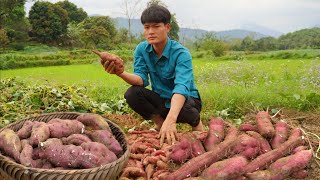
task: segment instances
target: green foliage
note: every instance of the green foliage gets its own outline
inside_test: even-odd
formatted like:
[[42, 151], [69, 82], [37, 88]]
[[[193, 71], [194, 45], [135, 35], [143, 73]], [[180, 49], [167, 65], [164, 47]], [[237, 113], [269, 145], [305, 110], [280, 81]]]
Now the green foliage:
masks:
[[279, 42], [280, 49], [292, 49], [315, 48], [320, 48], [320, 28], [312, 28], [310, 29], [304, 29], [290, 33], [280, 36], [278, 40]]
[[6, 48], [9, 43], [9, 41], [6, 31], [4, 29], [0, 29], [0, 48], [4, 48], [2, 49]]
[[224, 55], [225, 54], [227, 49], [228, 49], [227, 45], [223, 42], [221, 40], [217, 39], [213, 33], [207, 33], [202, 37], [197, 39], [195, 43], [195, 46], [199, 46], [199, 50], [200, 49], [208, 51], [211, 51], [213, 56], [219, 57]]
[[170, 21], [171, 29], [169, 33], [169, 37], [177, 41], [179, 41], [179, 29], [180, 29], [177, 21], [175, 16], [176, 16], [175, 14], [171, 14], [171, 19]]
[[4, 27], [2, 26], [6, 26], [9, 24], [13, 24], [19, 21], [24, 18], [25, 14], [24, 7], [26, 0], [0, 0], [0, 5], [1, 3], [0, 10], [0, 29]]
[[60, 36], [67, 32], [68, 18], [68, 12], [59, 6], [49, 2], [39, 1], [37, 1], [31, 8], [30, 12], [29, 13], [29, 19], [32, 26], [32, 35], [35, 39], [36, 40], [40, 42], [51, 43], [55, 43]]
[[113, 21], [110, 17], [106, 16], [96, 16], [92, 17], [87, 18], [79, 24], [80, 28], [84, 30], [81, 30], [81, 38], [87, 47], [93, 48], [93, 47], [105, 49], [109, 49], [113, 47], [114, 45], [115, 37], [117, 33], [114, 22]]
[[69, 20], [69, 22], [79, 23], [84, 20], [84, 19], [88, 17], [87, 13], [81, 8], [79, 8], [74, 4], [68, 1], [69, 0], [66, 0], [58, 2], [55, 4], [58, 5], [63, 8], [63, 9], [67, 11], [68, 16]]
[[128, 108], [123, 99], [115, 97], [109, 101], [98, 103], [87, 96], [87, 90], [84, 88], [73, 86], [60, 85], [55, 87], [42, 85], [40, 86], [27, 86], [24, 82], [13, 79], [1, 79], [0, 89], [3, 93], [0, 99], [0, 128], [14, 121], [19, 120], [27, 116], [51, 112], [66, 112], [70, 111], [98, 113], [100, 114], [105, 113], [125, 113]]

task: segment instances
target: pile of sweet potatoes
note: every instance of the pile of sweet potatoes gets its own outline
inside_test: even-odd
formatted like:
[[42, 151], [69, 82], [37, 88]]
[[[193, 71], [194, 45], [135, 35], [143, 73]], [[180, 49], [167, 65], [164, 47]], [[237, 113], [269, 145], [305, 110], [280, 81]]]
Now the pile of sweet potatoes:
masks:
[[129, 162], [122, 175], [122, 179], [131, 178], [178, 180], [193, 177], [198, 179], [278, 179], [295, 178], [300, 179], [308, 176], [307, 168], [312, 158], [313, 153], [308, 147], [302, 132], [300, 128], [293, 128], [284, 122], [280, 121], [275, 122], [271, 120], [270, 115], [263, 111], [256, 114], [256, 122], [251, 124], [243, 124], [238, 128], [232, 126], [226, 123], [220, 118], [212, 118], [209, 123], [209, 132], [195, 132], [183, 134], [179, 134], [179, 142], [174, 145], [165, 145], [160, 148], [156, 132], [144, 131], [137, 131], [133, 132], [128, 135], [128, 141], [131, 146], [131, 156]]
[[107, 121], [104, 120], [101, 116], [94, 114], [83, 114], [72, 120], [58, 118], [52, 119], [47, 122], [29, 121], [24, 122], [23, 126], [16, 132], [10, 129], [3, 129], [0, 133], [0, 147], [1, 153], [7, 156], [14, 161], [28, 167], [49, 169], [53, 168], [62, 169], [77, 169], [98, 167], [114, 161], [123, 154], [123, 150], [120, 144], [113, 135]]

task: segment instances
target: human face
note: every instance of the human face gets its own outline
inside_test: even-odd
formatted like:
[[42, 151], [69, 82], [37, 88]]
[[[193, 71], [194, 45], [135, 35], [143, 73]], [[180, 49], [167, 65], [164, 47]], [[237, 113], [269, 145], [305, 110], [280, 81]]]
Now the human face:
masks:
[[150, 44], [154, 45], [158, 45], [166, 43], [167, 38], [167, 34], [170, 30], [170, 24], [158, 23], [145, 23], [144, 26], [144, 35], [146, 39]]

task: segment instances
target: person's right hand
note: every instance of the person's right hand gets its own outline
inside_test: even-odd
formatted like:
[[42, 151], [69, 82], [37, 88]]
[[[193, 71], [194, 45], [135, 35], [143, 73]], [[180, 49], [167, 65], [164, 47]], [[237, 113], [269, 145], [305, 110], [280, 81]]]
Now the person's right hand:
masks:
[[119, 75], [123, 73], [124, 71], [124, 64], [122, 59], [118, 56], [110, 53], [104, 52], [99, 52], [94, 50], [93, 52], [97, 54], [101, 58], [100, 62], [104, 68], [108, 73], [113, 74]]

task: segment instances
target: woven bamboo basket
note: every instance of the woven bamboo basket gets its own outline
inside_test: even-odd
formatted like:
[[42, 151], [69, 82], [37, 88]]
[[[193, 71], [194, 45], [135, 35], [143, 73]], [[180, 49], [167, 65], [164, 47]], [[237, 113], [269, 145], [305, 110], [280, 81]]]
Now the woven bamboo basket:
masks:
[[[100, 167], [85, 169], [61, 170], [32, 168], [24, 166], [13, 161], [8, 158], [0, 153], [0, 180], [4, 179], [5, 180], [108, 180], [117, 179], [129, 157], [130, 153], [128, 146], [126, 141], [124, 132], [118, 126], [112, 122], [106, 119], [111, 129], [113, 134], [122, 146], [124, 153], [115, 161]], [[29, 118], [16, 122], [5, 127], [17, 131], [21, 128], [25, 121], [29, 120], [34, 121], [48, 122], [50, 120], [54, 118], [67, 119], [76, 119], [81, 113], [69, 112], [62, 112], [60, 113], [51, 113], [45, 114], [35, 117]], [[0, 131], [1, 132], [4, 128]]]

